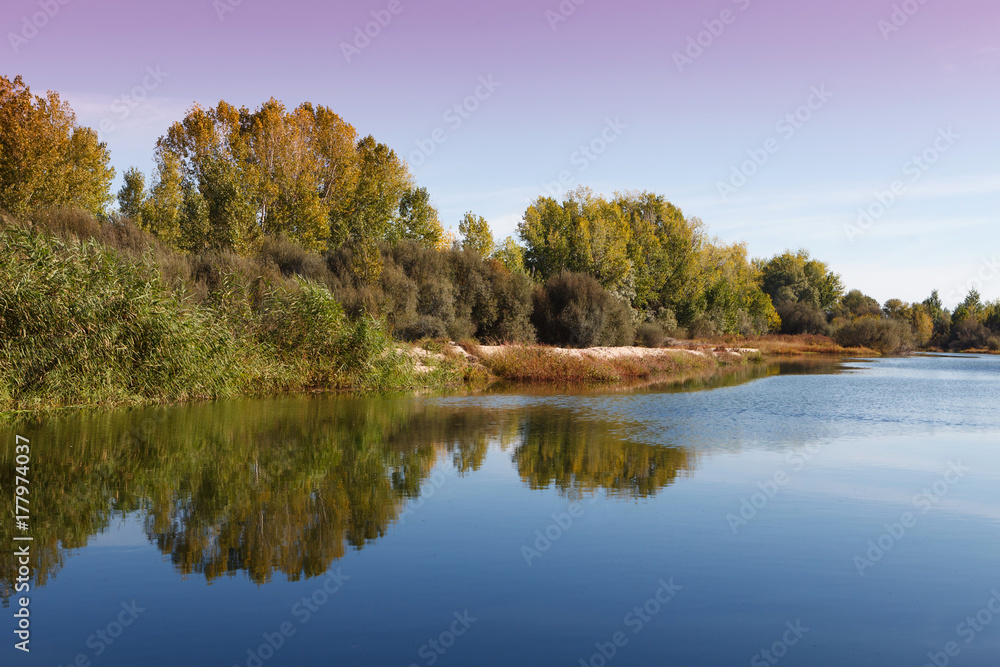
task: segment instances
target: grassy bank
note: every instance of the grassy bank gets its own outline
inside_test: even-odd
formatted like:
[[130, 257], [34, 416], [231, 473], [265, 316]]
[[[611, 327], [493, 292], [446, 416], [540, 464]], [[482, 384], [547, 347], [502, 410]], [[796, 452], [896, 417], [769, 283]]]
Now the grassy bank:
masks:
[[201, 257], [170, 252], [133, 228], [79, 229], [93, 221], [60, 218], [60, 229], [3, 220], [0, 233], [0, 412], [31, 410], [77, 405], [111, 406], [314, 390], [392, 391], [409, 389], [438, 379], [433, 373], [418, 380], [410, 361], [398, 352], [382, 326], [369, 318], [349, 319], [325, 288], [302, 279], [285, 279], [273, 269], [230, 256]]
[[802, 354], [873, 354], [870, 350], [841, 348], [831, 339], [817, 336], [775, 337], [739, 341], [685, 342], [691, 349], [608, 348], [577, 350], [535, 346], [481, 347], [470, 341], [463, 350], [439, 341], [412, 346], [394, 341], [384, 323], [362, 314], [347, 315], [335, 297], [319, 258], [293, 253], [279, 243], [264, 247], [256, 256], [242, 257], [227, 253], [182, 254], [129, 224], [100, 223], [85, 214], [58, 212], [22, 222], [0, 217], [0, 413], [78, 406], [116, 406], [315, 391], [387, 392], [450, 388], [481, 388], [494, 383], [603, 385], [700, 376], [757, 358], [753, 354], [726, 352], [727, 348], [757, 348], [767, 356]]
[[835, 340], [827, 336], [811, 334], [801, 334], [799, 335], [770, 335], [745, 339], [721, 340], [715, 343], [739, 347], [745, 347], [757, 349], [765, 357], [811, 356], [824, 355], [849, 356], [880, 356], [879, 352], [867, 347], [844, 347]]

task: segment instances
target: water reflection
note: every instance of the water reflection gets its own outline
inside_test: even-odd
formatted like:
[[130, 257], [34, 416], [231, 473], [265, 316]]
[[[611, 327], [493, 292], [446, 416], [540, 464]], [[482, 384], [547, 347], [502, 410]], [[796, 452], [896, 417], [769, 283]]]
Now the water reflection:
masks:
[[[243, 571], [254, 582], [265, 583], [278, 571], [291, 580], [322, 574], [349, 546], [357, 549], [384, 536], [409, 499], [415, 498], [437, 462], [446, 460], [461, 475], [478, 471], [492, 442], [511, 450], [521, 476], [533, 489], [556, 485], [561, 491], [606, 489], [611, 495], [643, 496], [655, 493], [692, 464], [685, 450], [624, 442], [611, 427], [579, 422], [569, 412], [546, 408], [528, 411], [472, 409], [456, 410], [405, 399], [290, 399], [280, 401], [212, 404], [177, 408], [77, 416], [19, 427], [33, 441], [33, 532], [37, 585], [45, 585], [61, 568], [66, 550], [85, 547], [89, 539], [126, 514], [140, 512], [148, 536], [182, 575], [202, 574], [208, 581]], [[4, 559], [0, 575], [6, 603], [15, 576], [10, 559]], [[10, 522], [1, 522], [0, 541], [11, 544]], [[2, 469], [10, 469], [9, 451], [0, 456]]]
[[[508, 451], [524, 484], [533, 489], [552, 488], [566, 495], [603, 491], [612, 498], [633, 499], [649, 498], [696, 467], [694, 450], [639, 441], [617, 422], [588, 417], [567, 406], [549, 403], [475, 405], [403, 398], [301, 398], [233, 402], [101, 413], [85, 413], [19, 424], [16, 431], [32, 440], [32, 532], [36, 585], [45, 585], [61, 569], [67, 551], [85, 547], [90, 539], [127, 515], [140, 516], [147, 536], [183, 575], [199, 575], [209, 581], [243, 572], [253, 582], [266, 583], [278, 572], [290, 580], [321, 575], [350, 548], [359, 549], [384, 536], [439, 463], [452, 466], [460, 476], [479, 471], [492, 445]], [[733, 385], [775, 373], [767, 366], [739, 370], [730, 377], [677, 385], [677, 391]], [[16, 575], [11, 557], [0, 562], [0, 597], [7, 604]], [[12, 545], [11, 522], [0, 522], [0, 543]], [[12, 448], [0, 450], [0, 469], [12, 470]]]

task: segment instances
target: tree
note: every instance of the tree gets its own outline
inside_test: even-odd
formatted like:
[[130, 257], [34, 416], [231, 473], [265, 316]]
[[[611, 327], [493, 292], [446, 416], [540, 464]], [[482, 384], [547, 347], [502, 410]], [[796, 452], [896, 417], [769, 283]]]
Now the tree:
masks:
[[882, 311], [886, 317], [890, 319], [907, 320], [910, 316], [910, 306], [899, 299], [890, 299], [884, 303]]
[[981, 299], [980, 293], [974, 289], [970, 290], [963, 302], [955, 309], [953, 316], [953, 323], [956, 325], [966, 320], [980, 321], [984, 308]]
[[[208, 110], [196, 105], [157, 142], [157, 182], [170, 185], [151, 192], [151, 199], [167, 196], [169, 200], [150, 204], [161, 212], [155, 233], [160, 233], [165, 218], [174, 226], [161, 231], [185, 248], [229, 249], [244, 254], [257, 250], [265, 237], [285, 236], [306, 249], [317, 253], [350, 241], [376, 243], [395, 233], [397, 238], [405, 236], [396, 228], [387, 228], [401, 219], [400, 202], [410, 183], [409, 171], [388, 148], [370, 138], [358, 143], [355, 129], [327, 108], [306, 103], [289, 112], [282, 103], [272, 98], [253, 111], [223, 102]], [[427, 202], [426, 193], [415, 192], [406, 216], [412, 232], [434, 239], [436, 214]], [[166, 212], [177, 210], [181, 220], [174, 222]], [[170, 233], [173, 228], [183, 228], [183, 235]]]
[[348, 243], [355, 247], [360, 260], [359, 269], [368, 282], [375, 280], [381, 275], [381, 267], [378, 243], [384, 240], [398, 240], [401, 236], [399, 224], [400, 206], [406, 193], [412, 186], [412, 178], [405, 163], [390, 149], [369, 136], [359, 141], [357, 149], [360, 162], [360, 170], [356, 188], [349, 197], [345, 215], [339, 222]]
[[[158, 237], [166, 243], [178, 245], [181, 238], [181, 232], [184, 225], [182, 205], [183, 205], [184, 182], [179, 161], [173, 153], [167, 151], [160, 154], [157, 179], [151, 189], [150, 195], [140, 208], [139, 216], [135, 220], [140, 227]], [[203, 246], [207, 240], [207, 229], [205, 239], [190, 240], [192, 245]]]
[[486, 259], [492, 255], [494, 248], [494, 238], [485, 217], [475, 215], [471, 212], [467, 212], [459, 225], [459, 231], [462, 237], [462, 247], [473, 251]]
[[882, 310], [880, 305], [877, 300], [864, 294], [861, 290], [853, 289], [841, 298], [839, 308], [835, 311], [835, 315], [848, 319], [852, 319], [865, 316], [881, 316]]
[[82, 209], [96, 216], [102, 215], [113, 200], [110, 189], [114, 174], [106, 144], [99, 141], [95, 130], [77, 125], [75, 113], [55, 92], [49, 91], [45, 97], [33, 95], [19, 75], [12, 80], [0, 75], [0, 209], [18, 216], [53, 207], [72, 207]]
[[442, 240], [444, 233], [443, 227], [440, 222], [437, 209], [430, 204], [430, 195], [425, 187], [408, 189], [402, 196], [399, 207], [400, 228], [399, 236], [404, 239], [415, 240], [427, 246], [437, 246]]
[[140, 220], [144, 201], [146, 197], [145, 186], [145, 176], [138, 168], [132, 167], [124, 173], [124, 184], [117, 194], [120, 212], [123, 216], [136, 222]]
[[717, 332], [729, 334], [754, 335], [776, 330], [781, 326], [781, 320], [772, 302], [760, 288], [760, 271], [747, 260], [747, 249], [745, 244], [709, 245], [707, 252], [707, 287], [705, 293], [706, 311]]
[[765, 261], [757, 261], [761, 274], [761, 285], [763, 290], [771, 299], [782, 320], [782, 333], [826, 333], [827, 316], [836, 314], [835, 309], [843, 293], [843, 286], [840, 276], [830, 271], [825, 263], [810, 258], [808, 251], [800, 250], [795, 253], [788, 251]]
[[627, 221], [621, 209], [602, 197], [596, 196], [587, 188], [581, 188], [569, 193], [561, 204], [550, 198], [540, 197], [526, 211], [517, 231], [526, 244], [525, 264], [536, 279], [543, 281], [567, 271], [590, 274], [606, 289], [630, 301], [630, 285], [633, 281], [632, 266], [628, 256], [630, 233]]
[[698, 218], [686, 219], [681, 211], [662, 196], [651, 192], [626, 192], [616, 194], [614, 202], [626, 219], [630, 231], [628, 253], [633, 268], [635, 296], [633, 307], [637, 310], [653, 313], [665, 308], [675, 312], [682, 323], [687, 324], [705, 309], [704, 296], [707, 285], [704, 274], [707, 240], [702, 223]]
[[493, 254], [493, 259], [501, 263], [511, 274], [521, 274], [525, 273], [524, 253], [524, 248], [516, 243], [512, 237], [507, 237], [496, 249]]

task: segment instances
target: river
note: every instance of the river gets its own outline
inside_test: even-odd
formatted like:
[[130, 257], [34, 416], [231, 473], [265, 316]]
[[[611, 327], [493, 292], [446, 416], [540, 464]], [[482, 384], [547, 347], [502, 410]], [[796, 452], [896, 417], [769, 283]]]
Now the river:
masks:
[[[1000, 649], [1000, 357], [939, 355], [871, 360], [788, 362], [756, 365], [712, 380], [612, 391], [525, 391], [449, 397], [299, 397], [68, 414], [4, 425], [9, 446], [0, 451], [0, 491], [12, 495], [15, 434], [31, 440], [31, 653], [17, 651], [9, 630], [1, 664], [97, 666], [462, 665], [873, 665], [996, 665]], [[17, 569], [8, 547], [0, 572], [7, 628], [15, 628]], [[13, 545], [14, 524], [0, 524], [0, 544]]]

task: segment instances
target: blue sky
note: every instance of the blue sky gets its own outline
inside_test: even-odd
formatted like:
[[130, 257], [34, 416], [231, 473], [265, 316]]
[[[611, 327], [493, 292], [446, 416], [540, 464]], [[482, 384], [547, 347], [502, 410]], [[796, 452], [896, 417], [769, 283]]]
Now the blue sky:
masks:
[[[193, 0], [141, 3], [118, 0], [8, 0], [0, 13], [6, 43], [0, 50], [5, 75], [22, 74], [35, 90], [55, 89], [69, 99], [86, 125], [101, 126], [119, 174], [132, 164], [150, 172], [154, 140], [195, 101], [212, 106], [221, 99], [254, 107], [273, 95], [291, 106], [306, 100], [330, 106], [364, 134], [371, 133], [409, 159], [419, 183], [428, 188], [446, 226], [454, 226], [467, 209], [488, 217], [498, 238], [513, 233], [528, 201], [558, 187], [586, 185], [601, 193], [642, 188], [662, 193], [726, 242], [745, 241], [755, 257], [803, 247], [841, 273], [847, 286], [860, 288], [878, 299], [923, 300], [935, 287], [952, 306], [972, 284], [990, 299], [1000, 298], [1000, 227], [1000, 127], [995, 120], [1000, 102], [1000, 5], [982, 0], [848, 0], [838, 3], [785, 0], [692, 0], [686, 1], [520, 0], [498, 3], [416, 0], [333, 1]], [[356, 32], [381, 18], [367, 44]], [[877, 213], [859, 225], [859, 208]]]

